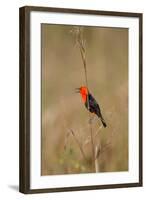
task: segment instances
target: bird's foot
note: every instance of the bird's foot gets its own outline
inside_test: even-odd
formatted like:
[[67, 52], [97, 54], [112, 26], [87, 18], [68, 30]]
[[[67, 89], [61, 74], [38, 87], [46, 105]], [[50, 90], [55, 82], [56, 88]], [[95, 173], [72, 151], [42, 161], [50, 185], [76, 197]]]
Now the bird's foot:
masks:
[[92, 115], [89, 120], [88, 123], [91, 124], [92, 124], [95, 118], [95, 115]]
[[92, 119], [91, 117], [88, 121], [89, 124], [92, 124]]

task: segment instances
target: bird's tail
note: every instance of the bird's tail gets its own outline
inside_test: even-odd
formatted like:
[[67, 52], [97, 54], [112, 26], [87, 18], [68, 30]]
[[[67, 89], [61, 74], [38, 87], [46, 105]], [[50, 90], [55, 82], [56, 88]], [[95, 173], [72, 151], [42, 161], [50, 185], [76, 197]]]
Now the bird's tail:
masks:
[[108, 127], [107, 126], [105, 121], [102, 117], [100, 118], [102, 123], [104, 127]]

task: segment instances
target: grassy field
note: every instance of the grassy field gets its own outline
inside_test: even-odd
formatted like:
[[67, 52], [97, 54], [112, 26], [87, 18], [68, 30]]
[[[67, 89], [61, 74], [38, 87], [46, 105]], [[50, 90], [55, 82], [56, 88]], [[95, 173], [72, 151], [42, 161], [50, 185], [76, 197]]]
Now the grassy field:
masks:
[[[54, 25], [43, 24], [42, 27], [42, 113], [41, 157], [41, 175], [67, 174], [95, 172], [95, 167], [92, 158], [92, 147], [90, 139], [89, 114], [82, 102], [80, 94], [75, 93], [75, 88], [85, 85], [85, 81], [83, 65], [79, 49], [71, 32], [74, 26]], [[128, 29], [109, 28], [83, 27], [83, 36], [85, 41], [86, 53], [86, 59], [88, 79], [89, 89], [99, 103], [104, 118], [107, 124], [107, 128], [101, 128], [101, 122], [95, 117], [92, 125], [92, 129], [94, 140], [94, 145], [100, 145], [101, 151], [98, 158], [99, 172], [105, 172], [128, 171]], [[79, 143], [84, 152], [86, 159], [84, 157], [79, 146]], [[72, 130], [75, 136], [72, 136]]]

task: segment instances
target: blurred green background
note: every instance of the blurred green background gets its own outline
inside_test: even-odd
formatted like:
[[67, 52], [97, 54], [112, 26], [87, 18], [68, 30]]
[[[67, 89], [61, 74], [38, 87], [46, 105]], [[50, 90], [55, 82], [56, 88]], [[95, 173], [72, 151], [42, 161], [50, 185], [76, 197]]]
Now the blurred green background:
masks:
[[[47, 175], [77, 173], [85, 173], [94, 172], [92, 161], [91, 144], [86, 144], [89, 134], [88, 122], [89, 118], [88, 112], [85, 108], [81, 100], [80, 94], [75, 93], [75, 88], [85, 85], [85, 79], [83, 65], [79, 49], [71, 32], [74, 28], [73, 26], [61, 25], [54, 25], [42, 24], [41, 30], [42, 38], [42, 105], [42, 124], [41, 147], [41, 175]], [[100, 134], [100, 143], [103, 145], [109, 142], [110, 144], [99, 157], [99, 171], [102, 172], [128, 171], [128, 29], [119, 28], [83, 27], [83, 35], [86, 46], [86, 56], [88, 80], [89, 84], [89, 89], [99, 104], [104, 118], [107, 124], [107, 128], [102, 128]], [[68, 129], [72, 129], [80, 142], [89, 161], [85, 161], [73, 136], [68, 134]], [[97, 118], [94, 123], [93, 128], [94, 133], [98, 130], [100, 123]], [[99, 138], [94, 138], [95, 145]]]

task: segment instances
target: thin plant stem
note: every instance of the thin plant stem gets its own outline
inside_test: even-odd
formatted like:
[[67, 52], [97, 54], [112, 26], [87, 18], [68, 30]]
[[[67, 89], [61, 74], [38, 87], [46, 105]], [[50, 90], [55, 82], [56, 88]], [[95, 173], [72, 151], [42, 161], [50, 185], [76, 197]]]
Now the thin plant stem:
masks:
[[99, 165], [98, 158], [99, 156], [98, 155], [99, 149], [98, 144], [95, 148], [95, 151], [97, 155], [95, 155], [95, 171], [98, 172], [99, 172]]
[[[95, 158], [94, 142], [93, 137], [92, 124], [90, 122], [89, 127], [90, 125], [90, 130], [91, 142], [92, 152], [93, 158], [93, 162]], [[90, 115], [89, 114], [89, 116], [90, 116]]]
[[[81, 56], [83, 63], [84, 70], [85, 76], [85, 81], [87, 89], [89, 89], [88, 84], [87, 70], [86, 59], [85, 43], [85, 41], [84, 41], [81, 28], [80, 27], [77, 31], [77, 35], [76, 37], [77, 43], [79, 47]], [[91, 144], [92, 151], [93, 161], [94, 163], [95, 157], [94, 143], [93, 136], [92, 125], [93, 124], [89, 123], [90, 128]], [[87, 94], [87, 106], [89, 110], [89, 97]], [[90, 119], [90, 112], [89, 114], [89, 121]]]

